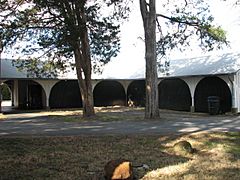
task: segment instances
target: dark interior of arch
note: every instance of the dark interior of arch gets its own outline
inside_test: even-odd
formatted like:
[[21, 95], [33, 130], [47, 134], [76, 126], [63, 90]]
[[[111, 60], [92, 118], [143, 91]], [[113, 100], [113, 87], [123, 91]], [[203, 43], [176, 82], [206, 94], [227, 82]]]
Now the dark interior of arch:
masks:
[[137, 80], [133, 81], [128, 87], [127, 94], [128, 101], [129, 100], [133, 101], [134, 105], [135, 106], [139, 106], [144, 107], [145, 105], [145, 98], [146, 94], [145, 87], [145, 80]]
[[208, 112], [208, 102], [207, 100], [209, 96], [216, 96], [220, 97], [220, 108], [222, 112], [227, 112], [231, 111], [232, 103], [231, 93], [229, 88], [225, 81], [217, 77], [206, 77], [200, 81], [196, 88], [194, 97], [195, 105], [195, 111], [198, 112]]
[[126, 97], [125, 93], [124, 88], [119, 82], [115, 81], [100, 81], [102, 82], [98, 83], [94, 89], [93, 95], [94, 97], [94, 102], [95, 106], [112, 106], [116, 105], [125, 106], [126, 104]]
[[168, 109], [182, 111], [188, 111], [190, 110], [191, 102], [191, 96], [190, 91], [188, 86], [183, 80], [179, 79], [166, 79], [162, 81], [161, 81], [158, 87], [159, 93], [159, 107], [163, 109]]
[[56, 84], [55, 85], [52, 89], [50, 94], [49, 103], [50, 108], [81, 108], [82, 106], [82, 102], [81, 95], [79, 87], [78, 82], [77, 80], [70, 80], [68, 81], [61, 81]]
[[19, 93], [19, 108], [24, 109], [43, 109], [46, 104], [46, 96], [44, 90], [41, 85], [36, 82], [29, 80], [20, 80], [18, 85]]

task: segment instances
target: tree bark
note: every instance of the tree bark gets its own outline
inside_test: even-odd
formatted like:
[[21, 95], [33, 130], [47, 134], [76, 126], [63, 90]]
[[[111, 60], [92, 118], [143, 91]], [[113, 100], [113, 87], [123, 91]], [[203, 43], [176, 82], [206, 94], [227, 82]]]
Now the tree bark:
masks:
[[[81, 53], [80, 47], [78, 48], [76, 48], [74, 53], [75, 55], [76, 70], [77, 72], [78, 82], [80, 90], [83, 106], [83, 117], [88, 117], [95, 116], [94, 105], [93, 100], [93, 96], [91, 80], [91, 72], [85, 73], [84, 72], [82, 65], [83, 57]], [[91, 67], [91, 60], [84, 60], [89, 63]], [[89, 75], [86, 75], [84, 74], [88, 74]], [[82, 76], [84, 75], [84, 77]]]
[[0, 113], [2, 113], [2, 95], [1, 86], [2, 82], [2, 78], [1, 74], [2, 76], [2, 70], [1, 72], [2, 69], [1, 64], [1, 62], [2, 64], [1, 59], [2, 61], [1, 56], [3, 49], [2, 39], [0, 35]]
[[83, 107], [83, 117], [88, 117], [95, 116], [92, 87], [91, 78], [92, 69], [91, 60], [90, 49], [88, 33], [87, 25], [86, 24], [87, 22], [84, 10], [84, 6], [82, 6], [82, 18], [77, 19], [81, 22], [78, 23], [81, 24], [80, 32], [80, 38], [79, 40], [75, 40], [74, 49], [76, 68], [78, 80], [79, 85], [82, 99]]
[[145, 49], [146, 71], [146, 103], [145, 114], [145, 118], [150, 119], [154, 119], [159, 118], [160, 114], [159, 115], [158, 92], [158, 85], [157, 81], [158, 79], [157, 72], [157, 68], [156, 47], [156, 4], [155, 0], [149, 0], [149, 3], [146, 2], [146, 0], [140, 0], [140, 8], [143, 21], [145, 40]]

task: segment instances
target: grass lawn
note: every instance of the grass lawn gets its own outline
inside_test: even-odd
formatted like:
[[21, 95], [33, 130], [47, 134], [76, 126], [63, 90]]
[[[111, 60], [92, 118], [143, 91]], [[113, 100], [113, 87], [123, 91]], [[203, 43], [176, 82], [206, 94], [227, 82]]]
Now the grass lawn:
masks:
[[[124, 158], [132, 161], [134, 166], [139, 166], [145, 163], [150, 169], [134, 168], [134, 172], [137, 179], [147, 180], [162, 179], [234, 179], [240, 179], [240, 132], [235, 133], [202, 133], [190, 134], [179, 136], [172, 135], [166, 136], [159, 136], [155, 135], [149, 136], [102, 136], [98, 137], [92, 136], [70, 137], [0, 137], [0, 179], [79, 179], [84, 180], [99, 179], [103, 179], [103, 170], [104, 166], [109, 160], [119, 158]], [[180, 140], [188, 140], [197, 151], [193, 154], [179, 155], [173, 151], [173, 145]]]
[[6, 116], [1, 113], [0, 114], [0, 121], [3, 120], [7, 119], [6, 118]]
[[[135, 108], [121, 107], [115, 106], [117, 107], [95, 107], [96, 116], [91, 119], [92, 120], [111, 121], [133, 120], [144, 120], [144, 108]], [[62, 111], [56, 110], [41, 113], [49, 116], [49, 118], [59, 120], [57, 121], [74, 122], [79, 122], [84, 121], [90, 119], [84, 119], [82, 116], [82, 110], [77, 109], [75, 110], [69, 109], [71, 110], [66, 109], [65, 112], [63, 109]]]

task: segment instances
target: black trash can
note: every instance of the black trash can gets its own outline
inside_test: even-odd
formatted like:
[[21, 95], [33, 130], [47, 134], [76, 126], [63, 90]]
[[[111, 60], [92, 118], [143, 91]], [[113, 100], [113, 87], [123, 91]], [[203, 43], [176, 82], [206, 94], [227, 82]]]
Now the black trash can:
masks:
[[209, 96], [208, 99], [208, 111], [210, 115], [215, 115], [219, 114], [220, 108], [220, 98], [217, 96]]

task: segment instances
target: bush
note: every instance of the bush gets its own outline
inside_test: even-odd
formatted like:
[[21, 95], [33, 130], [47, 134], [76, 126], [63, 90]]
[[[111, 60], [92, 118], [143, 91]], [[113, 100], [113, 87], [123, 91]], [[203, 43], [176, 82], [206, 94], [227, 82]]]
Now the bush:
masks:
[[5, 84], [4, 84], [1, 86], [2, 100], [11, 100], [11, 93], [7, 85]]

